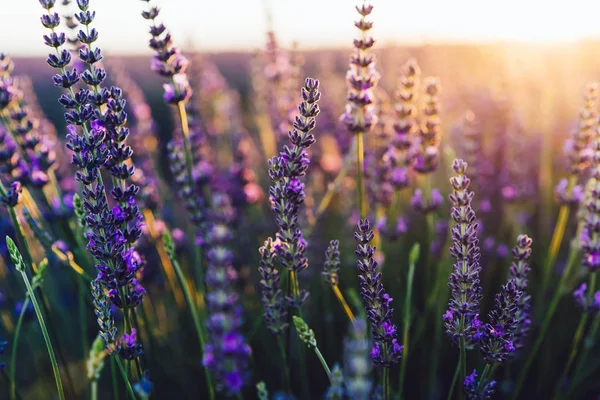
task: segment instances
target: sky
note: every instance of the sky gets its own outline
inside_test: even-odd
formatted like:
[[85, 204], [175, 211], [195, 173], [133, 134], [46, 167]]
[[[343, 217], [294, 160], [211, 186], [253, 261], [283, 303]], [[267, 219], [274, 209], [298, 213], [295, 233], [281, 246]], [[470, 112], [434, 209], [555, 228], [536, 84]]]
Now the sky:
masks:
[[[600, 0], [506, 0], [373, 0], [374, 10], [372, 16], [374, 23], [373, 35], [380, 43], [413, 44], [428, 42], [480, 42], [501, 40], [550, 43], [589, 39], [600, 39], [600, 23], [596, 20], [600, 12]], [[354, 6], [361, 0], [153, 0], [161, 9], [161, 19], [172, 33], [177, 45], [192, 43], [196, 49], [208, 51], [253, 50], [264, 45], [266, 21], [265, 4], [269, 2], [275, 30], [283, 46], [297, 40], [304, 49], [339, 47], [350, 47], [356, 32], [352, 22], [357, 18]], [[99, 45], [106, 51], [114, 53], [147, 53], [148, 23], [139, 14], [148, 4], [139, 0], [91, 0], [91, 7], [97, 11], [95, 26], [100, 32]], [[47, 53], [41, 38], [44, 30], [38, 20], [43, 11], [37, 0], [0, 0], [0, 51], [15, 55], [30, 55]]]

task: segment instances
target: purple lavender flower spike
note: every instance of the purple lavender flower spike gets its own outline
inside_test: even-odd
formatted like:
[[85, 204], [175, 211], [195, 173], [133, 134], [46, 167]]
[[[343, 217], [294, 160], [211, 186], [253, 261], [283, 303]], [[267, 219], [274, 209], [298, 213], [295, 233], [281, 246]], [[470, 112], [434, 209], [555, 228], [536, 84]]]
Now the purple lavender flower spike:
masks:
[[345, 112], [341, 117], [341, 121], [346, 125], [348, 130], [353, 133], [369, 133], [377, 123], [377, 116], [374, 103], [375, 97], [373, 90], [380, 78], [380, 76], [375, 68], [375, 56], [369, 51], [375, 44], [374, 38], [368, 35], [374, 23], [366, 19], [371, 14], [373, 7], [369, 2], [365, 0], [362, 5], [355, 7], [362, 18], [355, 22], [355, 26], [361, 31], [361, 37], [354, 40], [355, 54], [352, 55], [350, 61], [350, 68], [347, 73], [346, 79], [348, 87], [347, 103]]
[[464, 391], [468, 399], [475, 400], [485, 400], [490, 399], [495, 392], [497, 382], [493, 380], [487, 380], [480, 385], [479, 381], [477, 379], [477, 375], [476, 370], [472, 370], [474, 371], [464, 379], [463, 385]]
[[[67, 111], [65, 118], [68, 124], [67, 146], [73, 153], [72, 164], [79, 168], [75, 177], [83, 186], [82, 196], [84, 206], [88, 240], [87, 250], [96, 258], [98, 275], [91, 290], [97, 302], [96, 312], [101, 314], [98, 319], [102, 335], [108, 346], [116, 342], [116, 330], [109, 317], [110, 306], [106, 300], [105, 293], [114, 305], [124, 309], [134, 309], [140, 304], [144, 290], [136, 279], [136, 274], [143, 266], [141, 258], [132, 245], [141, 237], [141, 216], [134, 199], [140, 188], [128, 182], [135, 170], [130, 161], [132, 150], [126, 143], [129, 132], [126, 126], [127, 116], [121, 89], [114, 87], [109, 89], [102, 86], [106, 78], [106, 71], [98, 66], [102, 56], [101, 50], [93, 45], [98, 37], [97, 31], [90, 26], [95, 17], [95, 12], [89, 9], [89, 1], [77, 0], [79, 11], [75, 17], [82, 27], [78, 34], [78, 39], [82, 44], [79, 53], [79, 58], [86, 69], [81, 74], [76, 70], [67, 70], [71, 60], [71, 53], [63, 47], [64, 37], [55, 32], [60, 23], [60, 16], [53, 12], [54, 2], [49, 0], [40, 2], [48, 12], [41, 17], [42, 23], [50, 32], [45, 38], [45, 43], [55, 51], [48, 56], [48, 64], [60, 72], [54, 77], [55, 85], [66, 90], [59, 100]], [[116, 203], [111, 211], [108, 204], [108, 190], [102, 183], [100, 168], [104, 168], [112, 175], [114, 184], [110, 192]], [[81, 80], [88, 87], [77, 89], [75, 85]], [[126, 333], [130, 341], [133, 332]]]
[[229, 225], [235, 216], [227, 195], [217, 192], [213, 197], [215, 206], [206, 230], [206, 242], [205, 251], [207, 263], [206, 284], [210, 289], [206, 297], [208, 315], [207, 328], [209, 335], [209, 343], [205, 345], [203, 362], [204, 366], [210, 369], [211, 373], [215, 380], [217, 390], [234, 395], [240, 394], [248, 374], [248, 362], [251, 350], [240, 331], [242, 323], [242, 309], [239, 303], [239, 298], [234, 289], [237, 278], [237, 273], [233, 266], [233, 255], [228, 246], [232, 238], [232, 234]]
[[571, 138], [566, 141], [564, 148], [567, 157], [570, 174], [569, 179], [564, 179], [560, 181], [556, 188], [556, 197], [560, 204], [572, 206], [576, 206], [580, 204], [583, 199], [583, 190], [582, 186], [578, 184], [577, 179], [589, 168], [593, 161], [594, 153], [592, 147], [592, 141], [594, 137], [596, 120], [598, 114], [596, 110], [600, 86], [596, 83], [591, 83], [586, 86], [583, 105], [579, 113], [579, 117], [578, 126], [573, 129]]
[[463, 337], [467, 346], [472, 346], [477, 340], [477, 334], [481, 324], [478, 318], [479, 312], [479, 303], [482, 297], [479, 276], [481, 268], [479, 264], [480, 254], [477, 235], [477, 226], [475, 213], [471, 206], [474, 194], [469, 190], [470, 180], [465, 174], [467, 165], [463, 160], [454, 160], [453, 168], [457, 175], [450, 180], [454, 190], [450, 197], [453, 204], [451, 215], [457, 224], [451, 229], [453, 243], [449, 253], [456, 259], [449, 280], [449, 287], [451, 291], [451, 297], [448, 309], [443, 317], [447, 333], [456, 345], [459, 341]]
[[396, 117], [394, 123], [394, 127], [395, 135], [392, 140], [393, 154], [393, 158], [392, 183], [397, 190], [403, 189], [409, 186], [411, 181], [410, 175], [415, 155], [414, 146], [417, 138], [415, 136], [418, 131], [417, 115], [418, 111], [416, 103], [417, 97], [417, 92], [420, 82], [420, 69], [415, 59], [410, 58], [402, 67], [399, 82], [399, 87], [395, 95], [397, 101], [394, 107]]
[[441, 138], [441, 123], [439, 115], [439, 94], [441, 90], [441, 85], [439, 79], [435, 78], [428, 78], [425, 82], [424, 86], [425, 94], [425, 107], [423, 111], [425, 117], [421, 124], [419, 133], [420, 141], [420, 150], [417, 155], [414, 167], [416, 171], [422, 174], [430, 173], [436, 170], [439, 163], [439, 145]]
[[501, 363], [505, 361], [511, 353], [515, 351], [514, 338], [518, 334], [519, 326], [518, 313], [520, 309], [519, 302], [522, 292], [517, 287], [515, 279], [510, 279], [508, 283], [502, 286], [500, 292], [496, 295], [494, 308], [489, 314], [489, 322], [482, 327], [480, 333], [480, 349], [487, 364]]
[[398, 343], [396, 327], [392, 322], [393, 309], [390, 305], [392, 299], [385, 291], [382, 281], [382, 276], [377, 263], [374, 259], [375, 249], [370, 243], [374, 236], [369, 221], [365, 219], [360, 221], [354, 235], [357, 245], [355, 253], [358, 258], [357, 264], [360, 287], [360, 292], [372, 330], [374, 342], [371, 352], [371, 358], [376, 366], [388, 368], [392, 365], [398, 363], [402, 356], [403, 347]]
[[[173, 45], [173, 41], [171, 36], [164, 24], [158, 23], [156, 19], [161, 11], [158, 7], [152, 7], [141, 13], [144, 19], [151, 21], [150, 33], [152, 37], [149, 43], [150, 48], [156, 52], [152, 60], [151, 69], [158, 74], [171, 80], [169, 84], [164, 84], [164, 99], [167, 103], [175, 105], [182, 102], [185, 103], [192, 96], [192, 90], [187, 77], [186, 71], [190, 62], [181, 53], [179, 49]], [[151, 0], [141, 0], [149, 3]]]
[[268, 238], [259, 250], [261, 257], [259, 272], [262, 278], [260, 282], [262, 293], [261, 300], [265, 309], [264, 314], [265, 321], [267, 326], [273, 333], [278, 334], [284, 331], [288, 327], [287, 318], [287, 307], [282, 293], [280, 287], [280, 280], [279, 271], [276, 269], [275, 264], [277, 255], [274, 244], [271, 238]]
[[517, 239], [517, 245], [513, 248], [512, 252], [514, 259], [509, 270], [509, 279], [514, 279], [515, 283], [516, 289], [522, 292], [518, 300], [518, 310], [515, 317], [518, 328], [513, 339], [513, 345], [517, 351], [523, 348], [531, 323], [531, 296], [525, 292], [528, 282], [527, 278], [530, 271], [528, 260], [531, 254], [531, 249], [532, 239], [525, 235], [519, 235]]
[[[282, 266], [291, 271], [299, 272], [307, 269], [308, 263], [305, 253], [305, 242], [298, 224], [300, 206], [304, 203], [305, 196], [303, 178], [310, 162], [307, 150], [315, 141], [315, 137], [311, 132], [316, 124], [316, 117], [319, 113], [319, 107], [317, 103], [320, 99], [319, 82], [308, 77], [302, 90], [303, 101], [298, 106], [299, 113], [294, 122], [294, 127], [288, 134], [292, 147], [284, 146], [284, 150], [278, 155], [269, 160], [269, 177], [273, 183], [269, 189], [271, 208], [276, 215], [276, 221], [279, 228], [277, 235], [278, 245], [276, 249]], [[307, 295], [305, 291], [297, 292], [291, 300], [293, 306], [300, 307]]]

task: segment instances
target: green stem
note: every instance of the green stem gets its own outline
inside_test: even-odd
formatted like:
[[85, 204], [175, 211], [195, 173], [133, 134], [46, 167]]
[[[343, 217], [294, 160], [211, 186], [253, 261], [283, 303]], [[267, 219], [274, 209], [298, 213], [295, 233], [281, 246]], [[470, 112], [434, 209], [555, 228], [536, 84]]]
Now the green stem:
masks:
[[135, 394], [132, 387], [127, 374], [123, 365], [118, 355], [114, 355], [116, 356], [113, 356], [118, 367], [125, 384], [126, 388], [127, 391], [130, 397], [135, 400], [136, 398]]
[[90, 390], [91, 394], [91, 400], [98, 400], [98, 381], [95, 379], [91, 381], [91, 386]]
[[[552, 268], [556, 260], [569, 218], [570, 212], [570, 208], [566, 205], [562, 205], [559, 212], [556, 225], [554, 230], [546, 263], [543, 270], [542, 289], [539, 296], [544, 296], [548, 288], [549, 282], [552, 275]], [[570, 182], [568, 186], [572, 186]]]
[[285, 346], [283, 342], [283, 338], [281, 335], [277, 335], [277, 339], [284, 367], [284, 374], [286, 385], [286, 389], [288, 394], [291, 394], [291, 382], [288, 362], [287, 361], [287, 355], [285, 350]]
[[[192, 315], [201, 351], [204, 352], [206, 341], [206, 334], [195, 302], [186, 280], [179, 261], [170, 255], [172, 264], [182, 287], [186, 301]], [[209, 391], [210, 400], [215, 398], [215, 392], [212, 378], [208, 369], [207, 368], [203, 368]]]
[[573, 374], [568, 389], [567, 396], [569, 396], [570, 392], [574, 389], [579, 380], [580, 373], [581, 373], [594, 342], [595, 342], [596, 336], [600, 327], [600, 314], [597, 314], [594, 319], [592, 326], [585, 339], [584, 344], [586, 348], [579, 358]]
[[[461, 337], [460, 342], [460, 354], [461, 376], [461, 382], [465, 382], [464, 381], [466, 377], [466, 352], [465, 339]], [[460, 390], [460, 398], [464, 400], [464, 391]]]
[[524, 365], [521, 369], [519, 377], [512, 398], [513, 400], [517, 399], [521, 391], [529, 370], [531, 367], [536, 356], [547, 333], [551, 322], [556, 310], [564, 289], [565, 284], [573, 269], [576, 263], [577, 257], [576, 258], [577, 249], [571, 247], [567, 266], [560, 279], [554, 293], [543, 319], [540, 329], [533, 346]]
[[457, 363], [455, 371], [447, 397], [447, 400], [451, 400], [453, 398], [453, 394], [455, 389], [456, 383], [461, 372], [461, 366], [460, 357]]
[[115, 359], [115, 357], [111, 357], [111, 371], [113, 390], [113, 399], [115, 400], [119, 400], [118, 380], [117, 379], [117, 369]]
[[52, 366], [59, 397], [61, 400], [65, 399], [63, 387], [58, 366], [53, 348], [40, 307], [36, 299], [34, 291], [24, 270], [20, 271], [35, 310], [36, 314], [46, 345]]
[[360, 132], [356, 134], [357, 145], [356, 148], [356, 165], [357, 169], [356, 173], [357, 199], [357, 203], [361, 219], [367, 219], [367, 204], [365, 200], [365, 196], [363, 180], [364, 156], [364, 141], [363, 134], [364, 133]]
[[21, 311], [19, 315], [15, 329], [11, 351], [10, 368], [9, 375], [10, 373], [10, 394], [11, 400], [16, 400], [16, 365], [18, 345], [25, 314], [29, 304], [30, 299], [27, 296], [23, 303]]
[[407, 366], [407, 361], [409, 353], [409, 333], [411, 322], [412, 296], [413, 284], [416, 260], [411, 260], [408, 273], [406, 291], [404, 306], [403, 346], [404, 346], [399, 379], [399, 392], [401, 397], [403, 393], [404, 380]]
[[331, 384], [335, 383], [332, 380], [331, 371], [325, 360], [318, 347], [314, 347], [314, 351], [322, 365], [329, 379]]
[[384, 367], [383, 370], [382, 382], [384, 394], [384, 400], [390, 400], [391, 396], [391, 391], [389, 375], [389, 368]]
[[486, 365], [480, 377], [480, 379], [477, 388], [477, 393], [481, 392], [480, 391], [483, 387], [484, 383], [487, 378], [488, 374], [490, 371], [491, 366], [490, 364], [486, 364]]

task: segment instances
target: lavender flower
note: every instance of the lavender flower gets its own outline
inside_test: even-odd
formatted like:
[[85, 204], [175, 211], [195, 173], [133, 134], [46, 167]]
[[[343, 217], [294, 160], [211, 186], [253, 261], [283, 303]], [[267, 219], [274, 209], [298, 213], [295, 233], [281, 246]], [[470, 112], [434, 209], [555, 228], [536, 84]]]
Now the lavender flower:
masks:
[[485, 380], [481, 385], [481, 388], [477, 389], [480, 385], [479, 381], [477, 379], [477, 374], [475, 369], [473, 372], [465, 378], [463, 385], [465, 393], [468, 399], [475, 400], [483, 400], [490, 399], [495, 392], [495, 389], [497, 385], [497, 382], [493, 380]]
[[481, 268], [479, 264], [480, 252], [478, 245], [476, 216], [471, 204], [474, 194], [469, 191], [470, 179], [465, 175], [467, 164], [462, 160], [456, 159], [453, 164], [453, 168], [457, 175], [450, 180], [454, 190], [450, 197], [453, 204], [451, 215], [457, 224], [451, 230], [453, 243], [449, 253], [457, 260], [453, 266], [453, 271], [450, 276], [448, 285], [451, 291], [451, 298], [449, 302], [449, 308], [443, 316], [446, 332], [456, 345], [460, 339], [465, 339], [465, 346], [471, 346], [476, 340], [476, 335], [482, 323], [478, 320], [479, 308], [479, 303], [482, 297], [479, 276]]
[[282, 333], [288, 327], [287, 318], [287, 308], [280, 287], [280, 275], [275, 266], [277, 254], [274, 243], [270, 237], [259, 250], [261, 257], [259, 271], [262, 278], [260, 282], [262, 293], [261, 300], [265, 309], [264, 316], [267, 327], [276, 334]]
[[513, 344], [517, 351], [524, 347], [524, 343], [530, 328], [531, 322], [530, 318], [531, 312], [531, 296], [525, 292], [528, 283], [527, 279], [530, 269], [528, 262], [531, 254], [531, 249], [532, 239], [525, 235], [519, 235], [517, 239], [517, 245], [513, 248], [512, 252], [514, 260], [509, 269], [509, 279], [514, 279], [516, 289], [522, 292], [518, 300], [518, 310], [515, 317], [518, 328], [514, 335]]
[[375, 343], [371, 351], [371, 356], [376, 366], [388, 368], [401, 360], [403, 348], [397, 341], [396, 327], [392, 322], [393, 309], [390, 305], [392, 298], [386, 293], [382, 283], [382, 277], [377, 264], [373, 257], [376, 249], [369, 244], [374, 236], [369, 222], [366, 218], [358, 223], [358, 229], [354, 236], [358, 244], [355, 253], [358, 258], [357, 264], [359, 281], [361, 289], [360, 293], [367, 313], [367, 317], [371, 324], [372, 332]]
[[[108, 290], [107, 295], [115, 306], [124, 309], [125, 317], [129, 318], [129, 309], [139, 306], [145, 291], [134, 276], [142, 267], [141, 258], [132, 246], [141, 235], [141, 217], [134, 199], [140, 188], [127, 182], [134, 172], [134, 167], [129, 162], [133, 151], [125, 143], [129, 133], [126, 127], [127, 115], [124, 110], [125, 102], [122, 98], [122, 91], [116, 87], [109, 89], [102, 86], [107, 73], [97, 65], [102, 58], [101, 49], [92, 47], [98, 37], [98, 32], [90, 26], [95, 17], [95, 12], [89, 10], [89, 0], [77, 0], [79, 11], [75, 16], [83, 28], [78, 32], [78, 39], [83, 44], [79, 53], [80, 60], [88, 68], [80, 74], [75, 70], [67, 70], [71, 57], [69, 51], [61, 48], [65, 41], [65, 34], [57, 34], [56, 29], [61, 21], [57, 13], [53, 13], [54, 1], [46, 0], [40, 2], [47, 12], [41, 19], [43, 25], [51, 31], [44, 37], [46, 44], [55, 50], [55, 54], [50, 54], [47, 61], [50, 66], [60, 71], [54, 78], [55, 85], [67, 90], [58, 101], [68, 110], [65, 116], [69, 130], [67, 147], [74, 152], [72, 163], [80, 169], [75, 178], [83, 184], [82, 198], [86, 213], [85, 222], [89, 241], [87, 249], [96, 258], [98, 274], [93, 292], [101, 307], [96, 308], [105, 317], [109, 306], [102, 298], [104, 290]], [[117, 204], [111, 210], [108, 205], [107, 192], [102, 182], [100, 168], [106, 168], [112, 176], [114, 183], [111, 194]], [[99, 318], [101, 331], [108, 344], [114, 343], [116, 332]], [[75, 90], [75, 86], [81, 80], [90, 88]], [[84, 134], [78, 134], [78, 127]]]
[[414, 161], [414, 151], [412, 151], [415, 140], [415, 135], [418, 131], [416, 98], [419, 85], [420, 75], [420, 69], [415, 59], [411, 58], [403, 65], [399, 81], [399, 87], [396, 93], [396, 97], [397, 101], [394, 108], [396, 116], [394, 123], [394, 127], [395, 135], [392, 140], [392, 144], [395, 150], [393, 158], [394, 168], [392, 172], [392, 182], [397, 190], [410, 186], [410, 170]]
[[587, 283], [582, 283], [573, 293], [573, 297], [576, 304], [583, 312], [590, 312], [595, 313], [600, 311], [600, 291], [596, 291], [591, 297], [587, 293]]
[[581, 247], [583, 251], [582, 263], [592, 273], [600, 269], [600, 225], [599, 221], [600, 215], [600, 138], [596, 137], [593, 143], [593, 164], [592, 179], [588, 185], [589, 196], [587, 196], [585, 206], [587, 213], [585, 219], [584, 228], [581, 240]]
[[237, 278], [237, 273], [233, 267], [233, 256], [228, 246], [233, 234], [228, 226], [234, 216], [229, 199], [225, 194], [217, 192], [213, 198], [215, 206], [206, 232], [206, 258], [207, 262], [206, 283], [210, 290], [206, 297], [208, 316], [207, 327], [209, 335], [209, 343], [205, 346], [203, 362], [204, 366], [209, 368], [215, 380], [217, 390], [235, 395], [240, 393], [247, 377], [248, 361], [251, 351], [240, 331], [242, 323], [241, 315], [242, 311], [237, 294], [234, 289]]
[[334, 286], [339, 283], [339, 278], [338, 273], [340, 264], [339, 241], [335, 240], [331, 240], [329, 245], [327, 249], [325, 254], [326, 260], [324, 264], [324, 269], [322, 273], [321, 273], [324, 277], [327, 284]]
[[435, 78], [428, 78], [425, 82], [425, 108], [422, 110], [425, 116], [421, 124], [419, 132], [420, 142], [420, 150], [417, 155], [414, 169], [418, 172], [424, 174], [430, 173], [436, 170], [439, 163], [439, 145], [441, 138], [441, 130], [439, 112], [439, 94], [441, 87], [439, 79]]
[[372, 21], [367, 21], [367, 17], [371, 14], [373, 7], [367, 0], [364, 0], [362, 6], [355, 7], [362, 18], [355, 22], [355, 26], [360, 30], [361, 34], [360, 38], [354, 40], [355, 54], [351, 56], [349, 69], [346, 76], [348, 91], [346, 110], [341, 119], [351, 133], [368, 133], [377, 124], [377, 115], [375, 111], [373, 90], [379, 80], [380, 76], [375, 69], [375, 57], [369, 50], [374, 46], [375, 42], [373, 38], [369, 36], [369, 32], [373, 25]]
[[[315, 137], [311, 132], [315, 126], [319, 108], [317, 103], [320, 99], [319, 82], [308, 77], [302, 90], [303, 100], [298, 107], [299, 113], [294, 123], [294, 127], [288, 134], [293, 147], [285, 146], [283, 152], [269, 160], [269, 176], [273, 183], [269, 190], [272, 211], [277, 215], [276, 221], [279, 228], [276, 236], [280, 243], [277, 249], [281, 265], [291, 271], [302, 271], [307, 268], [308, 262], [305, 256], [305, 242], [298, 224], [299, 210], [305, 199], [304, 185], [302, 179], [305, 175], [310, 161], [306, 150], [315, 142]], [[292, 301], [294, 305], [299, 307], [307, 296], [307, 292], [294, 293]]]
[[480, 339], [480, 349], [487, 364], [491, 364], [504, 362], [512, 352], [516, 350], [513, 342], [519, 328], [519, 321], [517, 315], [520, 309], [519, 304], [522, 292], [516, 288], [516, 279], [510, 279], [507, 284], [502, 286], [500, 292], [496, 295], [494, 308], [490, 312], [488, 316], [489, 322], [482, 327], [479, 333]]
[[[143, 18], [152, 22], [150, 29], [150, 33], [152, 37], [149, 43], [150, 48], [156, 52], [152, 60], [151, 68], [158, 74], [165, 77], [170, 78], [171, 82], [164, 85], [164, 100], [170, 104], [177, 104], [181, 102], [185, 103], [192, 96], [192, 91], [185, 73], [189, 63], [187, 59], [183, 56], [178, 48], [173, 46], [171, 36], [164, 24], [158, 24], [156, 20], [161, 10], [157, 7], [152, 7], [142, 13]], [[149, 3], [151, 0], [141, 0]]]

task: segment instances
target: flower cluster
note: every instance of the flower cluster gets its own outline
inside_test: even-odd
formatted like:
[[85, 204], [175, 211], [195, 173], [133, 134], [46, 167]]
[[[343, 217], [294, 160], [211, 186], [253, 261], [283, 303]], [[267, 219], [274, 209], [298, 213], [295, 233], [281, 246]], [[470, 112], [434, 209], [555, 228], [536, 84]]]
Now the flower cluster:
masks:
[[586, 283], [582, 283], [573, 293], [573, 297], [576, 304], [582, 311], [595, 313], [600, 311], [600, 291], [596, 291], [593, 295], [588, 295], [587, 291], [588, 288]]
[[464, 391], [468, 399], [473, 400], [484, 400], [491, 399], [495, 391], [497, 384], [496, 380], [486, 380], [481, 384], [477, 379], [477, 374], [475, 369], [471, 374], [466, 377], [463, 383]]
[[354, 237], [358, 243], [355, 252], [358, 259], [357, 264], [360, 292], [367, 314], [367, 318], [371, 324], [373, 338], [375, 342], [371, 352], [371, 356], [375, 365], [382, 367], [390, 367], [401, 359], [403, 348], [398, 342], [396, 328], [392, 321], [393, 309], [390, 305], [392, 299], [385, 291], [382, 281], [382, 276], [377, 263], [374, 259], [375, 249], [370, 243], [374, 236], [369, 221], [367, 219], [359, 221]]
[[518, 314], [520, 310], [520, 298], [522, 295], [522, 291], [518, 290], [515, 279], [510, 279], [507, 284], [502, 286], [500, 292], [496, 295], [494, 308], [490, 312], [488, 316], [489, 322], [484, 325], [478, 334], [480, 338], [479, 346], [487, 364], [503, 363], [514, 350], [515, 352], [514, 339], [519, 329], [519, 325]]
[[277, 255], [276, 249], [272, 239], [268, 238], [259, 250], [261, 257], [259, 271], [262, 278], [259, 283], [261, 288], [262, 294], [261, 300], [265, 309], [264, 316], [267, 327], [275, 334], [281, 333], [288, 327], [287, 318], [287, 306], [280, 288], [280, 276], [279, 272], [275, 266]]
[[355, 7], [362, 18], [355, 22], [355, 26], [359, 29], [361, 33], [360, 38], [354, 40], [355, 54], [351, 55], [350, 66], [346, 78], [348, 89], [347, 103], [345, 113], [340, 117], [351, 133], [368, 133], [377, 123], [377, 115], [375, 111], [374, 98], [373, 90], [380, 78], [380, 76], [375, 69], [375, 57], [369, 50], [374, 46], [375, 42], [373, 38], [369, 36], [369, 32], [373, 26], [372, 22], [366, 19], [371, 13], [374, 7], [366, 0], [364, 0], [362, 5]]
[[[303, 178], [305, 175], [310, 161], [306, 150], [315, 142], [315, 137], [311, 132], [316, 124], [316, 117], [319, 113], [319, 108], [317, 103], [320, 99], [319, 82], [308, 77], [302, 90], [302, 96], [303, 100], [298, 107], [299, 113], [294, 122], [294, 127], [289, 133], [289, 137], [292, 147], [284, 146], [284, 150], [278, 155], [269, 160], [269, 176], [273, 183], [269, 189], [271, 208], [276, 215], [276, 221], [279, 228], [277, 238], [280, 243], [277, 250], [281, 265], [291, 271], [302, 271], [307, 268], [308, 262], [305, 253], [305, 242], [299, 227], [299, 210], [304, 201], [305, 197]], [[304, 292], [296, 295], [293, 300], [294, 306], [300, 306], [308, 294]]]
[[[157, 7], [150, 7], [148, 10], [141, 12], [144, 19], [151, 21], [150, 33], [152, 37], [149, 43], [150, 48], [156, 52], [152, 60], [151, 68], [160, 75], [168, 78], [172, 81], [164, 86], [164, 100], [170, 104], [176, 104], [181, 102], [185, 102], [192, 96], [192, 91], [185, 73], [189, 63], [187, 59], [181, 53], [179, 49], [173, 46], [172, 39], [164, 24], [158, 24], [156, 20], [161, 10]], [[142, 0], [149, 3], [151, 0]]]
[[227, 195], [218, 192], [213, 195], [214, 207], [210, 219], [207, 223], [205, 251], [207, 263], [206, 282], [209, 292], [206, 296], [206, 301], [208, 314], [207, 327], [209, 335], [209, 343], [205, 346], [203, 362], [204, 366], [209, 368], [215, 380], [218, 390], [235, 395], [240, 393], [247, 377], [247, 370], [248, 362], [251, 351], [240, 331], [242, 323], [242, 309], [239, 303], [239, 298], [234, 289], [237, 279], [237, 273], [233, 266], [233, 254], [229, 248], [229, 243], [232, 239], [232, 233], [229, 225], [234, 217], [234, 212]]
[[337, 285], [339, 281], [339, 277], [338, 273], [340, 264], [339, 241], [335, 240], [331, 240], [329, 245], [327, 249], [325, 254], [326, 260], [324, 264], [324, 269], [322, 273], [325, 279], [326, 283], [333, 286]]
[[449, 280], [449, 287], [451, 291], [451, 298], [449, 302], [449, 307], [443, 317], [446, 331], [454, 343], [458, 343], [460, 339], [464, 339], [467, 345], [472, 345], [476, 340], [476, 336], [481, 323], [478, 318], [479, 310], [479, 303], [482, 297], [479, 276], [481, 268], [479, 262], [480, 257], [479, 242], [477, 236], [477, 226], [475, 213], [471, 206], [474, 193], [469, 191], [470, 179], [465, 175], [467, 164], [462, 160], [455, 160], [452, 167], [457, 175], [450, 180], [454, 191], [449, 197], [453, 204], [451, 215], [456, 224], [451, 230], [453, 243], [449, 253], [456, 259]]
[[523, 348], [531, 323], [531, 296], [525, 292], [528, 284], [527, 277], [530, 271], [529, 263], [528, 262], [531, 255], [531, 249], [532, 239], [525, 235], [519, 235], [517, 239], [517, 245], [513, 248], [512, 252], [514, 260], [509, 269], [509, 279], [514, 279], [517, 290], [521, 291], [521, 295], [518, 300], [518, 309], [515, 316], [518, 328], [514, 335], [513, 344], [516, 350]]

